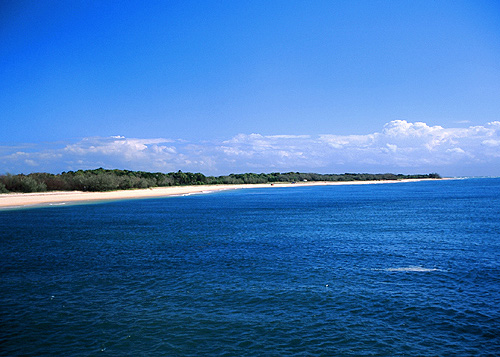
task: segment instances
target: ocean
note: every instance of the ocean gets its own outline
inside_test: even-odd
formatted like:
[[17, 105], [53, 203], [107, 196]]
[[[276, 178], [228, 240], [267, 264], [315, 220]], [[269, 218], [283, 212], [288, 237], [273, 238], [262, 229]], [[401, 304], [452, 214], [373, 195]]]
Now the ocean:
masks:
[[6, 210], [0, 210], [0, 356], [312, 356], [391, 356], [500, 355], [500, 179], [485, 178], [387, 184], [243, 189], [187, 196]]

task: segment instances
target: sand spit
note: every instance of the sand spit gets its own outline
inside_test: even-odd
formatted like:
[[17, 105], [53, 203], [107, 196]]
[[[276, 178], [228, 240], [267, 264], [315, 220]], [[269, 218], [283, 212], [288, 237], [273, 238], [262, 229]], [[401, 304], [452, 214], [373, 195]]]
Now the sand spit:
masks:
[[62, 191], [31, 193], [16, 193], [0, 194], [0, 208], [15, 208], [31, 206], [50, 205], [71, 203], [127, 199], [133, 199], [176, 196], [205, 193], [224, 190], [250, 188], [298, 187], [303, 186], [334, 185], [386, 184], [434, 180], [437, 179], [409, 179], [405, 180], [369, 181], [322, 182], [299, 182], [294, 184], [290, 183], [258, 184], [216, 185], [183, 186], [165, 187], [159, 187], [147, 189], [122, 190], [118, 191], [100, 192]]

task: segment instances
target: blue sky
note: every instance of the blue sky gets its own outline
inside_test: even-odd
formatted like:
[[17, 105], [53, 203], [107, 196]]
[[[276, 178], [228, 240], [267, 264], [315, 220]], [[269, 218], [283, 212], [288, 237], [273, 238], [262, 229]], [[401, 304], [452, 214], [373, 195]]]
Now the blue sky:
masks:
[[0, 7], [0, 173], [56, 172], [99, 167], [155, 171], [199, 171], [209, 175], [236, 172], [309, 171], [328, 173], [351, 172], [440, 173], [444, 175], [500, 175], [500, 1], [152, 1], [148, 2], [82, 1], [6, 1]]

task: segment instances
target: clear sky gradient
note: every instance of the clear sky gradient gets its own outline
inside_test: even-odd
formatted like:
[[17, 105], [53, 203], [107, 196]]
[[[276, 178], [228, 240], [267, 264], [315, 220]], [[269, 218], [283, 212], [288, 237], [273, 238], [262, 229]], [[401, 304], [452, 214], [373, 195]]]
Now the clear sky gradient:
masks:
[[207, 174], [227, 174], [233, 172], [308, 171], [337, 173], [346, 171], [411, 173], [436, 171], [444, 175], [500, 175], [500, 1], [87, 1], [2, 1], [0, 7], [0, 173], [46, 171], [51, 172], [100, 167], [155, 171], [200, 171]]

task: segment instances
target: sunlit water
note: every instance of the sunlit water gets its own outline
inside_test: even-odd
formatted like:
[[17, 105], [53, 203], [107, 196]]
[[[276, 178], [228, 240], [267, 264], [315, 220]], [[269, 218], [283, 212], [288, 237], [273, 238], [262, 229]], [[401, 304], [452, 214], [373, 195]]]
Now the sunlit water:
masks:
[[0, 355], [72, 355], [197, 356], [201, 355], [254, 356], [311, 355], [500, 355], [500, 179], [470, 179], [462, 180], [372, 185], [249, 189], [179, 197], [0, 211]]

